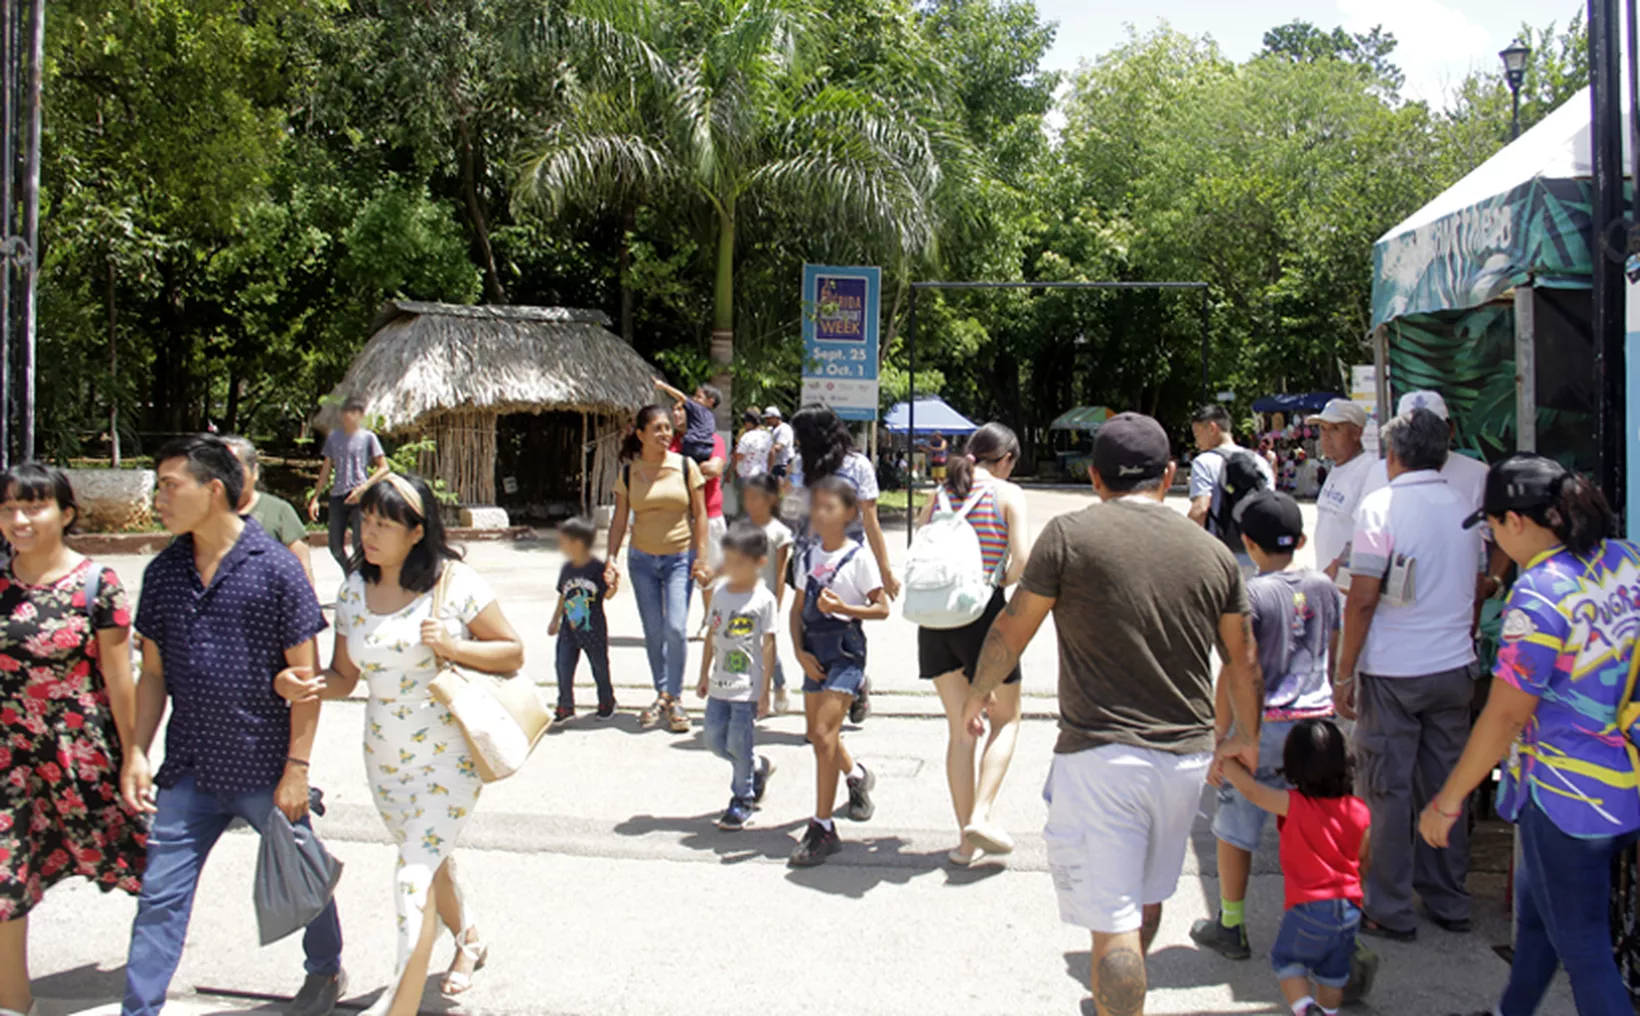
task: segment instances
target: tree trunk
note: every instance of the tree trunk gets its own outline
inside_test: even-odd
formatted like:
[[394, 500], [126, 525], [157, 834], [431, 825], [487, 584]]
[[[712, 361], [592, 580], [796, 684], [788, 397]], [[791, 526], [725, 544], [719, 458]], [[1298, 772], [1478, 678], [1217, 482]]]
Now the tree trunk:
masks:
[[631, 239], [635, 229], [636, 203], [628, 199], [622, 206], [618, 252], [619, 307], [621, 337], [629, 345], [633, 345], [635, 336], [633, 318], [634, 312], [634, 302], [631, 281]]
[[714, 366], [713, 383], [721, 391], [723, 398], [716, 411], [717, 428], [721, 431], [730, 430], [733, 404], [731, 369], [734, 355], [734, 279], [735, 225], [732, 201], [719, 216], [714, 297], [714, 317], [710, 351]]
[[110, 445], [111, 468], [120, 469], [121, 461], [120, 439], [118, 429], [118, 361], [116, 283], [116, 268], [114, 260], [110, 257], [108, 263], [107, 294], [109, 367], [108, 404], [108, 425]]
[[478, 161], [470, 125], [464, 116], [456, 119], [460, 138], [464, 197], [474, 233], [474, 241], [484, 275], [485, 301], [494, 304], [506, 304], [508, 300], [500, 279], [488, 233], [487, 216], [478, 191]]
[[240, 374], [237, 360], [230, 360], [228, 382], [227, 402], [223, 424], [223, 429], [226, 433], [235, 434], [239, 432], [239, 415], [242, 396], [243, 379]]

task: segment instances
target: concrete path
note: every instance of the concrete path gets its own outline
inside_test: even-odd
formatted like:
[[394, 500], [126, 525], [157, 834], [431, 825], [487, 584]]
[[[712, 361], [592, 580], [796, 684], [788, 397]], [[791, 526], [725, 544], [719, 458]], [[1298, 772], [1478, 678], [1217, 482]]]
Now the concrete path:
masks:
[[[869, 824], [840, 823], [846, 848], [823, 868], [793, 873], [783, 864], [813, 806], [812, 763], [797, 715], [765, 722], [759, 746], [780, 765], [754, 829], [737, 834], [718, 832], [709, 821], [726, 802], [728, 766], [705, 752], [699, 736], [637, 731], [634, 711], [651, 696], [633, 599], [628, 592], [611, 603], [614, 670], [625, 713], [606, 725], [584, 715], [555, 729], [522, 775], [487, 790], [458, 855], [473, 914], [494, 952], [471, 993], [454, 1006], [428, 993], [424, 1010], [490, 1014], [784, 1014], [820, 1010], [878, 1014], [1087, 1013], [1088, 938], [1059, 922], [1039, 834], [1046, 814], [1039, 794], [1052, 757], [1055, 653], [1050, 629], [1025, 657], [1028, 717], [996, 817], [1020, 839], [1007, 864], [955, 871], [942, 858], [956, 838], [944, 778], [945, 725], [931, 689], [915, 679], [915, 630], [896, 618], [871, 630], [876, 714], [846, 742], [880, 776], [877, 817]], [[1280, 916], [1281, 885], [1271, 829], [1257, 862], [1249, 914], [1255, 959], [1233, 964], [1193, 948], [1186, 929], [1217, 906], [1208, 796], [1185, 871], [1151, 958], [1150, 1014], [1284, 1013], [1266, 954]], [[348, 869], [339, 890], [354, 1004], [370, 1002], [392, 973], [392, 851], [366, 790], [361, 752], [362, 702], [327, 706], [313, 771], [332, 808], [318, 828]], [[267, 1000], [293, 992], [300, 982], [300, 946], [292, 939], [258, 950], [249, 895], [257, 841], [238, 831], [221, 842], [202, 882], [190, 938], [168, 1013], [278, 1012]], [[1365, 1013], [1437, 1015], [1491, 1006], [1508, 970], [1492, 947], [1507, 940], [1499, 832], [1493, 832], [1475, 877], [1477, 932], [1456, 937], [1425, 925], [1417, 946], [1378, 945], [1385, 967]], [[32, 955], [42, 1016], [116, 1012], [132, 902], [79, 884], [62, 886], [34, 913]], [[532, 675], [550, 684], [552, 655], [545, 628], [560, 558], [543, 545], [474, 545], [470, 559], [493, 581], [513, 622], [525, 634]], [[1035, 526], [1089, 499], [1069, 492], [1032, 492]], [[1540, 1011], [1549, 1016], [1574, 1012], [1563, 983]], [[135, 586], [144, 560], [110, 561]], [[328, 560], [321, 562], [321, 589], [333, 589], [340, 575]], [[446, 939], [434, 957], [441, 970], [452, 950]], [[903, 533], [890, 542], [903, 560]]]

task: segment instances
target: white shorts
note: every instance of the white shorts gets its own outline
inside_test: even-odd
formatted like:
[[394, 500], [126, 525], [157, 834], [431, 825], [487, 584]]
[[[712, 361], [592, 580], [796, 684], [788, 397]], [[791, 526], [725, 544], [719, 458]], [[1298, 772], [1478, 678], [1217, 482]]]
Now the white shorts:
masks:
[[1143, 905], [1162, 903], [1174, 893], [1183, 865], [1212, 753], [1182, 755], [1117, 743], [1070, 754], [1055, 754], [1044, 794], [1050, 812], [1044, 832], [1047, 858], [1057, 894], [1062, 921], [1097, 933], [1118, 934], [1140, 929]]
[[723, 562], [722, 543], [727, 531], [727, 524], [724, 516], [709, 517], [706, 553], [706, 561], [709, 568], [716, 572], [720, 570]]

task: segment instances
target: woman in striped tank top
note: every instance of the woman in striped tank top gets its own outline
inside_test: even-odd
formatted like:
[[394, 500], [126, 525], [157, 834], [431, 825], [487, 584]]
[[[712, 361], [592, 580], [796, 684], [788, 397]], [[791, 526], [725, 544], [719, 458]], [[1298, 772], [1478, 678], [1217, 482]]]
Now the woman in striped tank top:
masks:
[[[979, 735], [969, 730], [962, 718], [983, 642], [994, 620], [1006, 606], [1005, 588], [1019, 580], [1030, 554], [1024, 491], [1007, 480], [1017, 463], [1020, 445], [1013, 431], [1000, 423], [988, 423], [970, 436], [965, 455], [952, 456], [944, 484], [953, 507], [975, 500], [967, 518], [979, 537], [984, 565], [995, 578], [994, 595], [983, 616], [965, 627], [952, 630], [918, 629], [919, 673], [936, 684], [948, 721], [947, 775], [961, 840], [947, 855], [954, 864], [968, 867], [986, 854], [1001, 855], [1013, 850], [1013, 839], [991, 820], [992, 807], [1017, 744], [1020, 716], [1020, 672], [1017, 667], [988, 703], [990, 734], [981, 755], [978, 747]], [[928, 524], [934, 505], [932, 497], [922, 511], [920, 524]]]

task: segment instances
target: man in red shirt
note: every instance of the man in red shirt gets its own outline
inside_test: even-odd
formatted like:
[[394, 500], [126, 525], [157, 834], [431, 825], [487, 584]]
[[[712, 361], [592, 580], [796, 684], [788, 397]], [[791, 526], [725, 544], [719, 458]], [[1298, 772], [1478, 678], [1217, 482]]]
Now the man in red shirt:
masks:
[[[711, 458], [700, 464], [701, 473], [705, 477], [704, 498], [708, 519], [707, 564], [714, 577], [721, 566], [721, 545], [727, 528], [723, 510], [722, 478], [728, 459], [728, 447], [722, 435], [714, 433]], [[682, 403], [674, 406], [673, 412], [675, 435], [672, 446], [673, 452], [681, 452], [683, 435], [687, 422]], [[701, 627], [695, 634], [696, 639], [703, 638], [707, 618], [710, 612], [710, 577], [703, 584], [702, 592], [704, 609]]]

